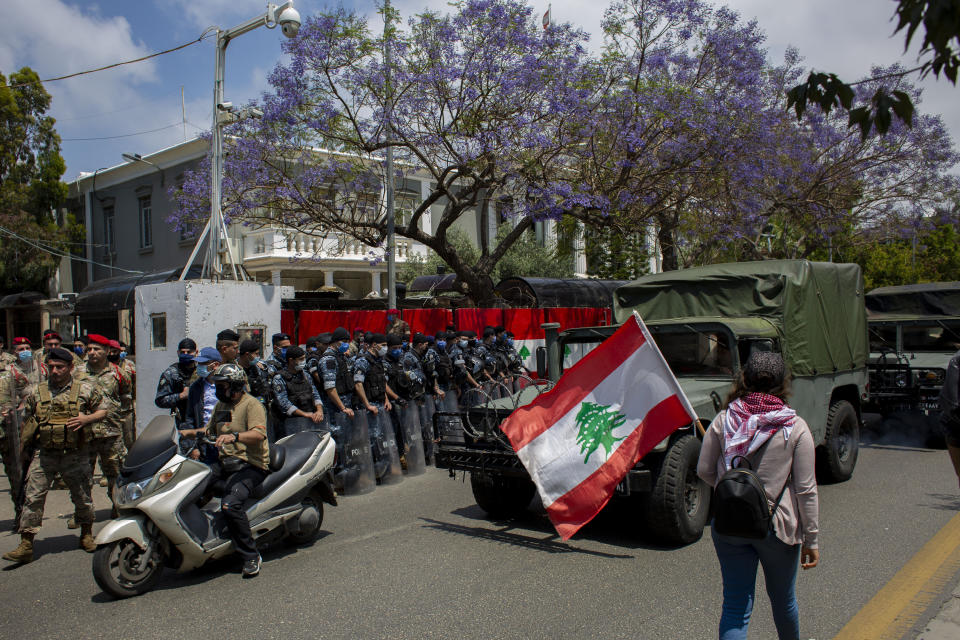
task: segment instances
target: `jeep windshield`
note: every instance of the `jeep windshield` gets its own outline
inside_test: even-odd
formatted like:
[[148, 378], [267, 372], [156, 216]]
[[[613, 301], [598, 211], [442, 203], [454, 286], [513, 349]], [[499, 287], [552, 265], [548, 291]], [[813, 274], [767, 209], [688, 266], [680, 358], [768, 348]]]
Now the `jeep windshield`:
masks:
[[[734, 341], [732, 333], [724, 326], [714, 323], [697, 324], [693, 323], [648, 325], [660, 350], [674, 374], [678, 377], [732, 377], [736, 365], [731, 350]], [[617, 327], [600, 327], [588, 329], [579, 329], [561, 337], [561, 348], [565, 356], [563, 365], [566, 369], [585, 355], [615, 331]]]
[[949, 321], [934, 320], [926, 322], [912, 322], [908, 324], [879, 324], [871, 323], [870, 330], [870, 351], [880, 352], [897, 349], [897, 335], [898, 325], [902, 333], [902, 343], [899, 350], [905, 352], [955, 352], [960, 344], [960, 321]]

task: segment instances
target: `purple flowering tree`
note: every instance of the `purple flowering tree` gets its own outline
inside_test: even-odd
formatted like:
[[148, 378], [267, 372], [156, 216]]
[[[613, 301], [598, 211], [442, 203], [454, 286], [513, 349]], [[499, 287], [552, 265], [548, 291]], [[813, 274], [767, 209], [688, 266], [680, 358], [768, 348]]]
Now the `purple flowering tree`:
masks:
[[[584, 46], [586, 35], [566, 25], [542, 30], [529, 6], [515, 0], [466, 0], [450, 16], [424, 12], [390, 34], [395, 53], [390, 84], [384, 74], [383, 39], [360, 17], [341, 9], [306, 19], [298, 37], [283, 44], [290, 61], [276, 67], [269, 79], [273, 89], [261, 99], [262, 119], [239, 123], [232, 127], [224, 179], [225, 216], [251, 225], [289, 228], [341, 242], [358, 241], [375, 248], [384, 245], [386, 222], [382, 193], [386, 179], [384, 153], [388, 146], [394, 147], [397, 196], [396, 234], [428, 246], [456, 272], [462, 290], [481, 303], [494, 298], [489, 275], [507, 250], [539, 219], [562, 213], [555, 202], [538, 196], [541, 186], [568, 169], [571, 149], [582, 140], [577, 133], [594, 98]], [[492, 216], [513, 226], [508, 234], [481, 233], [479, 251], [472, 261], [457, 253], [448, 239], [452, 228], [467, 215], [486, 221]], [[207, 214], [207, 166], [185, 177], [176, 223], [196, 226]], [[429, 187], [410, 194], [406, 188], [414, 177]], [[391, 117], [384, 111], [389, 97], [394, 101]]]

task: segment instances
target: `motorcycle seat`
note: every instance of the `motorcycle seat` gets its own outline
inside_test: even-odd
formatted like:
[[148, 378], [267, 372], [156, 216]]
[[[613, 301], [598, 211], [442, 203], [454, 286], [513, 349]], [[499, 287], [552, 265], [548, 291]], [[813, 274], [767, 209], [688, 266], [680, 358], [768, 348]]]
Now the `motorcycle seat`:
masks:
[[271, 471], [274, 467], [274, 450], [280, 450], [277, 459], [279, 468], [268, 475], [261, 484], [254, 489], [251, 498], [257, 500], [261, 499], [274, 490], [299, 471], [315, 449], [320, 440], [320, 434], [311, 430], [294, 434], [283, 439], [271, 446]]

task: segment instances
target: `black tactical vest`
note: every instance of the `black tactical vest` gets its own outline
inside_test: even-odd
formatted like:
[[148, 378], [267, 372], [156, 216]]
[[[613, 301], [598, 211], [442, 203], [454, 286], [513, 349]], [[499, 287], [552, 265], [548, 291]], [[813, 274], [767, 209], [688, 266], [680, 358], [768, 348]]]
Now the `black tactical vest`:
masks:
[[270, 388], [264, 372], [256, 365], [252, 365], [244, 369], [250, 389], [250, 394], [264, 402], [268, 402], [270, 398]]
[[279, 372], [285, 384], [289, 401], [298, 409], [308, 413], [312, 413], [316, 410], [313, 400], [313, 382], [307, 379], [303, 372], [291, 372], [286, 368]]
[[354, 385], [352, 368], [345, 355], [336, 350], [334, 356], [337, 362], [336, 387], [337, 394], [342, 398], [347, 394], [352, 394], [354, 391]]
[[386, 390], [387, 380], [385, 368], [382, 359], [372, 356], [368, 353], [364, 353], [362, 356], [369, 364], [369, 368], [364, 378], [363, 387], [368, 401], [383, 404], [386, 398]]
[[453, 367], [451, 358], [444, 350], [437, 350], [436, 369], [436, 375], [439, 385], [447, 385], [452, 381], [453, 375]]

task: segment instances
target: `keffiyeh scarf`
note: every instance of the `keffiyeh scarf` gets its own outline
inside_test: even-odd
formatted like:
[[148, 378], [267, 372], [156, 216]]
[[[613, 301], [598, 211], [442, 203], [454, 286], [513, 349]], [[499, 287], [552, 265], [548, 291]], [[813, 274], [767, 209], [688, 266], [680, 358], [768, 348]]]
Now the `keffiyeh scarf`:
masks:
[[778, 397], [763, 393], [751, 393], [730, 403], [723, 418], [723, 450], [721, 474], [732, 468], [732, 460], [738, 456], [746, 456], [754, 452], [778, 431], [782, 431], [785, 440], [789, 439], [796, 417], [796, 412], [790, 408]]

